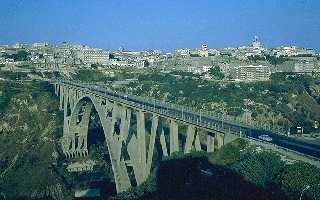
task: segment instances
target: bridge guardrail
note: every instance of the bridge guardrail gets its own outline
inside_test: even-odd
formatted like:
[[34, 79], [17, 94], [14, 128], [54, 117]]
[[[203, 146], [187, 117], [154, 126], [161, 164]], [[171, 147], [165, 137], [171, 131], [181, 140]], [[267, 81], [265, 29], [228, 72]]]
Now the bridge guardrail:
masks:
[[[226, 115], [211, 111], [202, 110], [202, 109], [198, 110], [194, 108], [190, 108], [185, 106], [182, 106], [175, 104], [167, 102], [160, 102], [155, 99], [147, 98], [142, 98], [134, 95], [126, 94], [124, 95], [131, 99], [139, 100], [145, 103], [152, 104], [157, 104], [157, 105], [165, 107], [170, 108], [173, 110], [179, 110], [180, 112], [187, 111], [192, 114], [195, 115], [201, 115], [201, 116], [209, 118], [219, 122], [223, 125], [224, 124], [232, 124], [235, 126], [244, 127], [244, 128], [261, 130], [273, 132], [279, 134], [285, 134], [283, 127], [281, 128], [274, 127], [268, 124], [269, 125], [266, 124], [262, 125], [255, 121], [256, 120], [251, 121], [254, 123], [244, 123], [244, 121], [236, 120], [238, 119], [232, 120], [235, 118], [232, 116]], [[79, 83], [77, 83], [69, 81], [59, 81], [66, 84], [76, 85], [75, 84], [79, 86], [86, 87], [91, 89], [95, 91], [96, 90], [102, 90], [100, 89], [94, 89], [98, 87], [87, 84]], [[120, 92], [119, 92], [106, 89], [103, 90], [113, 94], [114, 97], [119, 96], [116, 100], [122, 99], [121, 98]]]
[[[218, 119], [215, 118], [213, 119], [221, 123], [221, 127], [218, 123], [209, 123], [205, 120], [199, 120], [199, 117], [197, 113], [198, 112], [192, 112], [180, 111], [179, 110], [179, 106], [175, 107], [177, 105], [173, 104], [169, 104], [169, 108], [168, 106], [163, 104], [164, 103], [151, 102], [143, 98], [140, 98], [136, 96], [132, 95], [126, 95], [128, 99], [129, 98], [143, 102], [143, 104], [136, 103], [132, 101], [130, 102], [150, 111], [156, 112], [160, 114], [164, 114], [164, 113], [170, 117], [179, 119], [179, 120], [196, 124], [203, 127], [210, 129], [215, 129], [213, 130], [228, 132], [225, 130], [229, 130], [229, 133], [238, 135], [241, 130], [241, 128], [240, 128], [236, 131], [237, 130], [232, 130], [231, 125], [227, 125], [230, 121], [222, 121]], [[100, 95], [107, 95], [108, 97], [121, 102], [126, 104], [129, 100], [123, 99], [125, 98], [119, 94], [121, 93], [116, 93], [113, 91], [103, 90], [95, 88], [90, 85], [82, 84], [76, 84], [72, 82], [68, 82], [64, 81], [63, 84], [67, 84], [69, 86], [74, 87], [87, 88], [96, 93], [100, 93]], [[195, 117], [186, 119], [184, 114], [183, 112], [193, 115]], [[213, 118], [210, 116], [204, 115], [200, 115], [200, 117], [207, 118]], [[167, 111], [173, 111], [174, 110], [178, 111], [180, 112], [173, 113]], [[112, 94], [114, 95], [109, 95], [103, 92], [113, 93]], [[159, 109], [158, 107], [168, 108], [166, 109]], [[159, 111], [161, 110], [165, 110], [168, 112]], [[153, 104], [155, 105], [153, 106], [149, 106]], [[149, 105], [144, 105], [147, 104]]]
[[[106, 89], [102, 90], [96, 87], [95, 88], [90, 85], [63, 81], [65, 82], [60, 82], [70, 87], [77, 87], [81, 89], [86, 89], [87, 92], [90, 88], [90, 92], [99, 93], [102, 95], [107, 95], [109, 98], [126, 103], [136, 104], [136, 106], [139, 106], [144, 109], [161, 114], [164, 114], [172, 118], [175, 118], [187, 122], [192, 123], [205, 128], [214, 130], [219, 131], [223, 131], [226, 133], [228, 132], [237, 136], [246, 135], [246, 131], [242, 130], [246, 128], [252, 130], [266, 130], [244, 124], [232, 121], [221, 119], [221, 120], [211, 116], [212, 115], [207, 115], [211, 112], [204, 113], [194, 109], [182, 107], [182, 109], [178, 108], [182, 106], [169, 103], [156, 102], [156, 100], [152, 101], [147, 100], [143, 98], [132, 95], [126, 95], [124, 96], [119, 93], [115, 93], [115, 91], [107, 90]], [[277, 145], [277, 148], [290, 152], [298, 154], [302, 156], [306, 156], [314, 160], [318, 161], [319, 159], [315, 157], [286, 148]], [[201, 116], [204, 119], [212, 119], [219, 123], [211, 123], [206, 120], [201, 120]], [[128, 101], [128, 99], [139, 100], [143, 104], [132, 101]], [[261, 142], [261, 140], [246, 136], [252, 140]], [[186, 113], [195, 117], [190, 117], [186, 118]], [[269, 126], [268, 131], [271, 131]], [[238, 126], [240, 128], [233, 128]], [[177, 110], [179, 112], [173, 112]], [[200, 114], [200, 120], [198, 119]], [[273, 143], [268, 143], [271, 145]]]
[[[188, 113], [195, 116], [201, 116], [204, 118], [209, 118], [214, 120], [220, 123], [222, 128], [227, 126], [231, 127], [231, 125], [251, 129], [255, 129], [269, 131], [278, 133], [278, 131], [273, 131], [270, 126], [256, 126], [252, 124], [247, 124], [242, 122], [238, 120], [229, 120], [234, 117], [231, 116], [220, 114], [213, 111], [209, 111], [203, 110], [202, 109], [198, 110], [194, 108], [190, 108], [167, 102], [159, 102], [155, 99], [143, 98], [133, 95], [131, 95], [125, 94], [126, 97], [132, 99], [141, 101], [145, 104], [150, 104], [148, 105], [156, 104], [157, 106], [166, 107], [171, 110], [176, 110], [182, 113], [188, 111], [187, 114]], [[120, 100], [124, 100], [120, 93], [120, 92], [110, 90], [106, 89], [103, 89], [103, 91], [95, 86], [90, 85], [81, 83], [82, 84], [69, 81], [57, 81], [59, 82], [73, 86], [77, 85], [78, 87], [87, 88], [92, 90], [96, 92], [101, 92], [105, 91], [109, 93], [112, 93], [114, 95], [109, 95], [108, 94], [109, 98], [113, 96], [114, 99], [118, 101]], [[196, 124], [203, 126], [202, 121]], [[151, 106], [148, 107], [149, 111], [153, 110]], [[181, 116], [178, 115], [179, 119], [184, 121]], [[203, 127], [211, 128], [213, 127], [210, 127], [205, 126]], [[107, 95], [104, 93], [102, 93], [102, 95]], [[241, 129], [240, 127], [239, 132]], [[221, 119], [218, 118], [221, 117]]]
[[314, 160], [318, 162], [320, 162], [320, 159], [316, 157], [309, 155], [301, 153], [302, 152], [295, 151], [291, 149], [286, 148], [275, 144], [273, 144], [263, 140], [255, 138], [245, 135], [245, 138], [249, 138], [247, 139], [252, 140], [258, 142], [263, 143], [270, 146], [275, 147], [275, 148], [284, 150], [284, 151], [293, 153], [304, 157], [308, 157], [310, 159]]
[[[133, 99], [139, 100], [151, 104], [155, 103], [155, 104], [174, 109], [182, 111], [182, 110], [187, 111], [193, 114], [205, 116], [220, 122], [221, 123], [232, 123], [237, 125], [240, 126], [248, 128], [261, 130], [268, 131], [280, 134], [284, 134], [286, 133], [285, 128], [281, 126], [277, 126], [270, 124], [265, 123], [263, 124], [258, 123], [256, 120], [249, 120], [253, 123], [247, 123], [232, 116], [226, 114], [222, 114], [214, 111], [209, 111], [201, 109], [197, 109], [179, 105], [168, 102], [161, 102], [155, 99], [147, 98], [148, 97], [142, 98], [134, 95], [126, 94], [125, 95]], [[79, 85], [84, 85], [93, 89], [93, 86], [88, 84], [80, 83], [76, 83]], [[68, 81], [56, 81], [59, 82], [72, 84], [76, 84], [74, 82]], [[117, 91], [112, 91], [107, 89], [103, 89], [105, 90], [113, 93], [120, 96], [120, 93], [117, 93]]]

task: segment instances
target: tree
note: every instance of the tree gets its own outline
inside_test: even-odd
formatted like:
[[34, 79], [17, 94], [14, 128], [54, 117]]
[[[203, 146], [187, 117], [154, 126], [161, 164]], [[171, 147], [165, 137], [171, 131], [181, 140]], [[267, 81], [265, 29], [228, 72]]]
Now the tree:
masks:
[[93, 69], [97, 69], [97, 64], [91, 64], [91, 68]]
[[251, 61], [254, 61], [255, 63], [259, 60], [264, 60], [266, 59], [262, 56], [256, 55], [253, 56], [252, 54], [251, 56], [246, 57]]
[[225, 77], [223, 73], [221, 73], [220, 67], [216, 66], [211, 68], [210, 67], [209, 74], [211, 74], [213, 76], [217, 77], [219, 79], [223, 79]]
[[277, 64], [281, 64], [288, 60], [288, 59], [283, 56], [278, 57], [274, 56], [267, 55], [266, 58], [272, 66], [273, 64], [275, 68], [277, 65]]
[[5, 58], [10, 58], [15, 60], [13, 61], [27, 61], [28, 59], [28, 53], [26, 51], [22, 50], [20, 51], [18, 51], [17, 54], [7, 55], [5, 55]]

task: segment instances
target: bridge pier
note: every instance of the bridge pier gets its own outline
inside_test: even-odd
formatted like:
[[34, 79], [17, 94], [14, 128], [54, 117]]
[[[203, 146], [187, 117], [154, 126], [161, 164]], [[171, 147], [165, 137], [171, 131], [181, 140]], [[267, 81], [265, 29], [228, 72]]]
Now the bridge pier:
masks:
[[214, 150], [215, 146], [215, 139], [214, 135], [216, 134], [209, 132], [207, 134], [207, 151], [208, 153], [213, 152], [214, 152], [215, 148]]
[[200, 151], [201, 151], [201, 147], [200, 140], [198, 132], [195, 128], [195, 126], [189, 125], [187, 131], [187, 135], [186, 142], [185, 146], [184, 153], [190, 153], [191, 150], [193, 146], [193, 142], [194, 144], [195, 150]]
[[217, 141], [217, 148], [220, 149], [224, 144], [224, 135], [219, 133], [217, 133], [215, 134], [215, 138]]
[[[184, 153], [188, 153], [193, 149], [201, 151], [201, 144], [206, 144], [207, 148], [207, 152], [213, 152], [218, 149], [223, 145], [234, 139], [230, 133], [230, 129], [221, 129], [215, 124], [194, 123], [189, 116], [189, 119], [167, 116], [164, 112], [159, 112], [153, 107], [138, 106], [134, 105], [124, 104], [121, 100], [117, 101], [113, 96], [109, 98], [105, 95], [97, 94], [89, 88], [85, 89], [70, 87], [66, 84], [55, 84], [55, 93], [60, 95], [60, 109], [64, 111], [64, 120], [63, 137], [61, 141], [63, 152], [67, 158], [72, 158], [85, 157], [89, 155], [88, 144], [88, 128], [91, 110], [94, 106], [98, 113], [104, 133], [114, 175], [117, 192], [122, 192], [129, 189], [135, 181], [139, 186], [146, 180], [150, 173], [155, 151], [155, 144], [161, 144], [158, 155], [168, 156], [180, 151], [179, 138], [179, 124], [187, 124], [186, 142], [182, 148]], [[162, 125], [163, 118], [168, 119], [169, 125], [169, 141], [167, 146], [165, 131]], [[152, 114], [151, 121], [151, 130], [148, 134], [146, 127], [146, 113]], [[134, 171], [134, 181], [128, 174], [129, 169]], [[136, 117], [136, 131], [134, 133], [133, 124], [134, 114]], [[201, 130], [201, 138], [205, 141], [200, 141], [200, 128]], [[206, 131], [206, 135], [202, 135], [202, 131]], [[150, 137], [145, 136], [150, 133]], [[229, 131], [229, 133], [223, 132], [224, 131]]]
[[179, 147], [178, 132], [178, 123], [176, 121], [172, 120], [169, 121], [171, 121], [170, 124], [170, 155], [175, 152], [178, 152], [179, 151]]

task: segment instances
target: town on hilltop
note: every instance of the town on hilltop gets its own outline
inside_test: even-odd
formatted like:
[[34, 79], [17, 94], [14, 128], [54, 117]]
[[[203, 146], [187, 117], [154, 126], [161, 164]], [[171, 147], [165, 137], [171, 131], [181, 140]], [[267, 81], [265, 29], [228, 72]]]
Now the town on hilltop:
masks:
[[[36, 43], [29, 45], [21, 43], [17, 43], [13, 45], [0, 45], [0, 70], [14, 70], [23, 67], [31, 67], [35, 69], [59, 70], [66, 69], [95, 68], [121, 68], [130, 67], [134, 68], [161, 67], [165, 71], [174, 69], [198, 74], [207, 72], [212, 68], [219, 68], [222, 74], [224, 79], [242, 81], [267, 80], [273, 72], [282, 72], [313, 73], [320, 72], [320, 66], [319, 55], [313, 49], [294, 46], [283, 46], [275, 48], [267, 48], [261, 45], [258, 36], [255, 36], [251, 44], [246, 46], [226, 48], [210, 48], [204, 44], [196, 49], [183, 48], [170, 53], [163, 53], [159, 50], [130, 51], [121, 47], [117, 50], [106, 50], [95, 48], [91, 48], [84, 45], [72, 45], [65, 42], [59, 45], [53, 45], [46, 43]], [[210, 79], [213, 78], [208, 74], [203, 78]]]

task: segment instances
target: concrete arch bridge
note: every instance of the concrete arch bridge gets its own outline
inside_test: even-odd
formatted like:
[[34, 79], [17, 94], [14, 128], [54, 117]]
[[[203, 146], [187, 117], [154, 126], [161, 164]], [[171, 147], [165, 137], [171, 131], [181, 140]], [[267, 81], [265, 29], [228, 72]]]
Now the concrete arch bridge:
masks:
[[[133, 185], [127, 171], [130, 167], [133, 171], [136, 184], [139, 185], [145, 181], [150, 173], [156, 145], [161, 146], [161, 156], [167, 156], [179, 151], [187, 153], [192, 150], [212, 152], [227, 143], [241, 136], [241, 128], [227, 124], [222, 121], [211, 119], [198, 113], [179, 109], [174, 107], [154, 102], [150, 102], [135, 96], [120, 95], [112, 91], [100, 89], [88, 85], [64, 81], [54, 83], [55, 92], [60, 98], [60, 109], [64, 111], [64, 123], [62, 143], [63, 152], [67, 158], [87, 157], [89, 153], [88, 150], [88, 127], [91, 110], [95, 108], [99, 116], [107, 144], [115, 180], [117, 192], [125, 191]], [[147, 129], [146, 124], [147, 120], [151, 121], [151, 128]], [[184, 137], [184, 141], [179, 140], [180, 136]], [[168, 128], [163, 128], [166, 123]]]

